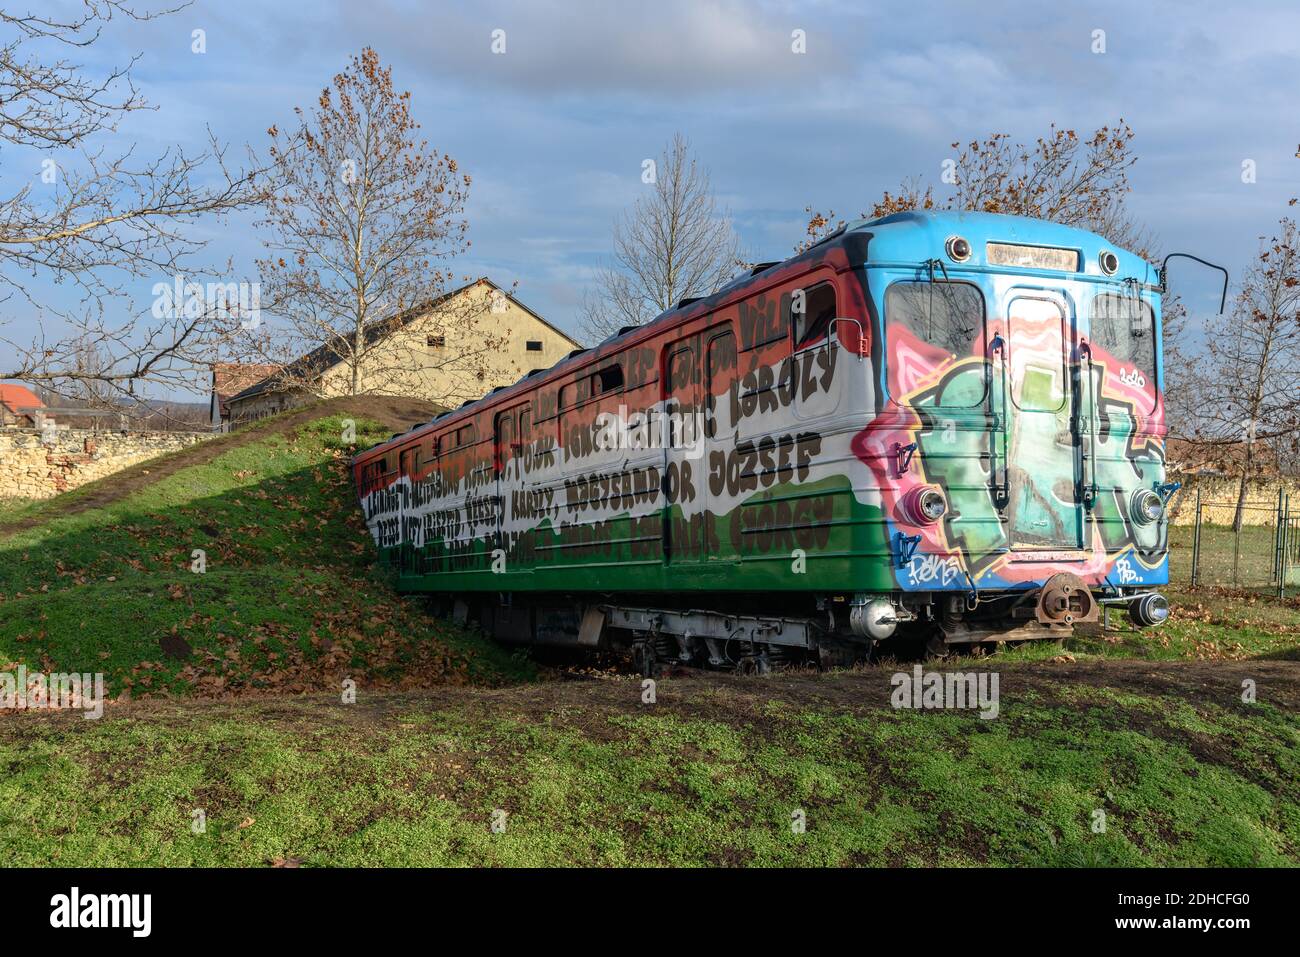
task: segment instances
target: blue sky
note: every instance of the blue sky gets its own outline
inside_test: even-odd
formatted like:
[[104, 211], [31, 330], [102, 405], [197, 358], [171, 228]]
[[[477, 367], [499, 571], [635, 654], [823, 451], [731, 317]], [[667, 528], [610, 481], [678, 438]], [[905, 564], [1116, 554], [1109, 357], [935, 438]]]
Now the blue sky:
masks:
[[[753, 259], [782, 259], [802, 236], [805, 204], [854, 216], [908, 176], [937, 180], [951, 143], [1000, 131], [1030, 141], [1054, 123], [1086, 132], [1123, 116], [1136, 132], [1131, 208], [1166, 250], [1182, 249], [1225, 264], [1236, 276], [1300, 188], [1300, 96], [1300, 5], [1281, 3], [932, 3], [548, 2], [213, 2], [201, 0], [177, 14], [144, 24], [114, 22], [98, 44], [77, 55], [93, 71], [141, 53], [133, 76], [158, 111], [133, 116], [102, 144], [152, 155], [175, 143], [200, 148], [208, 126], [231, 146], [265, 145], [268, 125], [290, 126], [294, 105], [308, 105], [351, 54], [370, 44], [392, 68], [431, 144], [452, 154], [474, 178], [469, 211], [473, 248], [456, 264], [458, 271], [519, 283], [519, 297], [561, 327], [574, 332], [581, 293], [608, 252], [613, 217], [639, 195], [641, 163], [678, 130], [692, 140]], [[212, 238], [211, 261], [232, 257], [249, 273], [259, 248], [250, 218], [199, 227]], [[5, 187], [40, 175], [35, 158], [11, 150], [0, 156]], [[20, 333], [34, 322], [25, 305], [12, 299], [0, 307]], [[207, 53], [190, 53], [193, 29], [206, 30]], [[807, 54], [791, 53], [791, 32], [805, 30]], [[505, 30], [506, 54], [491, 53], [492, 30]], [[1255, 161], [1257, 182], [1242, 183], [1242, 162]], [[1106, 53], [1092, 53], [1094, 30], [1105, 30]]]

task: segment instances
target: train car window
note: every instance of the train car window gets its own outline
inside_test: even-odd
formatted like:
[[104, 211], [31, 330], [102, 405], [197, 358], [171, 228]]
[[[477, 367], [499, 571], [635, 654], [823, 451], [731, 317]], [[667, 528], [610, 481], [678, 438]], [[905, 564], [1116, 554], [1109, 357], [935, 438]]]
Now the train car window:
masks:
[[512, 411], [498, 413], [496, 425], [495, 467], [498, 474], [504, 471], [506, 463], [514, 452], [516, 443], [515, 434], [515, 417]]
[[566, 444], [566, 432], [572, 425], [574, 421], [573, 414], [580, 400], [578, 382], [570, 382], [561, 387], [559, 395], [559, 409], [556, 418], [557, 435], [561, 446]]
[[519, 445], [517, 452], [522, 455], [525, 466], [531, 465], [532, 448], [531, 411], [530, 407], [524, 407], [519, 414], [519, 423], [517, 441]]
[[742, 349], [746, 351], [775, 342], [789, 339], [790, 301], [792, 297], [788, 291], [778, 297], [774, 292], [760, 294], [753, 299], [741, 301], [737, 306], [737, 321]]
[[732, 332], [728, 331], [711, 337], [708, 347], [707, 377], [710, 394], [716, 394], [724, 389], [737, 366], [736, 340]]
[[791, 303], [792, 324], [794, 332], [796, 349], [819, 341], [825, 337], [836, 314], [836, 300], [834, 286], [828, 282], [823, 282], [803, 291], [801, 312], [795, 308], [801, 298], [793, 295]]
[[[884, 319], [887, 333], [894, 328], [904, 329], [922, 342], [945, 350], [953, 359], [980, 353], [984, 341], [986, 316], [983, 295], [977, 287], [969, 283], [953, 281], [905, 281], [892, 284], [886, 294]], [[982, 375], [963, 380], [962, 387], [946, 390], [941, 405], [946, 408], [971, 408], [981, 405], [985, 401], [986, 384]]]
[[668, 430], [668, 447], [673, 448], [687, 447], [692, 437], [689, 424], [692, 420], [689, 415], [694, 411], [696, 394], [695, 387], [694, 350], [688, 346], [676, 350], [669, 357], [667, 364], [666, 398], [675, 399], [676, 403], [666, 409], [669, 413]]
[[691, 348], [683, 348], [674, 352], [670, 357], [668, 364], [668, 380], [666, 384], [668, 392], [689, 395], [689, 387], [692, 380], [693, 354]]
[[1154, 313], [1150, 305], [1135, 297], [1104, 293], [1096, 296], [1093, 301], [1091, 324], [1091, 342], [1097, 348], [1120, 363], [1116, 375], [1141, 387], [1148, 392], [1154, 409], [1156, 382], [1155, 326]]
[[467, 446], [473, 443], [473, 426], [468, 424], [459, 428], [455, 434], [455, 448], [461, 448]]
[[712, 337], [709, 341], [707, 355], [706, 387], [707, 427], [709, 437], [713, 437], [716, 433], [715, 415], [720, 395], [726, 392], [734, 378], [737, 365], [736, 341], [733, 332], [727, 331]]
[[591, 393], [592, 397], [622, 390], [624, 385], [624, 379], [622, 367], [616, 364], [599, 370], [591, 376]]
[[889, 287], [886, 299], [885, 319], [888, 324], [904, 326], [923, 342], [945, 349], [954, 357], [978, 352], [982, 341], [985, 316], [983, 296], [977, 287], [969, 283], [940, 281], [930, 282], [897, 282]]
[[1057, 300], [1026, 295], [1015, 297], [1008, 306], [1008, 335], [1015, 374], [1010, 377], [1010, 398], [1016, 407], [1024, 411], [1057, 412], [1062, 410], [1069, 395], [1067, 367], [1069, 335], [1066, 316], [1061, 304]]

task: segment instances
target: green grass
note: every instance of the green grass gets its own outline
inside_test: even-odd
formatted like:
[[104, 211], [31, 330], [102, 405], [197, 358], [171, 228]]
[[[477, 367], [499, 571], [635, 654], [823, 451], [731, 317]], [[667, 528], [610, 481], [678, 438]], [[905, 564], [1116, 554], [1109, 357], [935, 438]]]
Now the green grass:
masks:
[[[37, 506], [42, 520], [31, 528], [0, 534], [0, 663], [44, 671], [105, 672], [109, 696], [160, 692], [218, 694], [234, 689], [323, 690], [337, 688], [344, 676], [375, 683], [427, 684], [446, 680], [493, 682], [530, 677], [531, 668], [481, 637], [426, 615], [419, 599], [400, 599], [374, 565], [374, 549], [360, 521], [345, 463], [352, 450], [341, 443], [342, 420], [327, 416], [289, 435], [270, 433], [149, 484], [104, 507], [64, 515], [46, 503]], [[357, 442], [365, 444], [388, 433], [373, 423], [360, 422]]]
[[0, 497], [0, 526], [17, 520], [34, 511], [38, 507], [39, 503], [29, 499], [6, 497]]
[[[695, 689], [670, 680], [660, 683], [661, 701], [690, 696], [678, 706], [641, 706], [633, 682], [581, 704], [567, 698], [552, 707], [511, 698], [482, 704], [398, 695], [351, 706], [299, 698], [281, 705], [163, 707], [97, 721], [35, 719], [0, 729], [0, 844], [13, 865], [266, 865], [290, 859], [308, 865], [718, 865], [1271, 866], [1300, 864], [1300, 766], [1296, 717], [1266, 704], [1172, 702], [1162, 697], [1071, 685], [1006, 694], [1000, 718], [870, 707], [830, 709], [783, 696], [778, 683], [744, 691]], [[863, 675], [825, 677], [875, 700]], [[205, 833], [191, 833], [196, 808], [206, 815]]]
[[1028, 643], [1001, 651], [998, 657], [1014, 661], [1041, 661], [1065, 655], [1081, 661], [1096, 659], [1139, 659], [1156, 661], [1201, 660], [1283, 659], [1300, 661], [1300, 599], [1277, 600], [1274, 596], [1207, 588], [1166, 591], [1171, 607], [1171, 619], [1160, 628], [1139, 628], [1131, 623], [1123, 606], [1112, 606], [1108, 630], [1081, 628], [1074, 636], [1059, 643]]
[[[660, 680], [658, 706], [641, 705], [639, 681], [537, 682], [534, 666], [398, 597], [381, 571], [353, 500], [339, 418], [327, 416], [293, 433], [269, 427], [222, 445], [209, 463], [193, 462], [104, 506], [70, 514], [65, 506], [98, 493], [94, 484], [45, 504], [0, 502], [0, 672], [21, 663], [36, 671], [105, 672], [110, 696], [155, 699], [110, 705], [101, 720], [38, 712], [0, 715], [0, 855], [14, 865], [269, 865], [275, 863], [445, 865], [1294, 865], [1300, 862], [1300, 736], [1292, 662], [1300, 656], [1300, 602], [1241, 592], [1172, 592], [1173, 619], [1163, 630], [1134, 630], [1118, 611], [1110, 632], [1012, 648], [977, 663], [1003, 674], [1001, 716], [988, 722], [966, 712], [898, 711], [888, 708], [888, 668], [749, 681]], [[358, 679], [358, 704], [340, 703], [342, 678]], [[1244, 678], [1259, 679], [1260, 703], [1240, 702]], [[375, 424], [359, 423], [359, 445], [388, 435]], [[1083, 683], [1081, 663], [1115, 677]], [[1175, 675], [1201, 668], [1174, 686], [1145, 677]], [[195, 548], [206, 553], [206, 571], [192, 572]], [[204, 833], [191, 832], [196, 809], [207, 815]], [[504, 831], [493, 832], [494, 812], [506, 812]], [[1105, 811], [1105, 832], [1093, 831], [1096, 811]]]

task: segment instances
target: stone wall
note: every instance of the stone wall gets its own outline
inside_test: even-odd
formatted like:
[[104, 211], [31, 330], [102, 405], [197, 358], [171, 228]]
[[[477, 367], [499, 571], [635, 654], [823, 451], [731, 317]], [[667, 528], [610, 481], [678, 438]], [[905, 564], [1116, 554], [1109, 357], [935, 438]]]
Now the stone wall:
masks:
[[47, 498], [111, 474], [134, 464], [213, 437], [214, 433], [59, 429], [46, 433], [30, 429], [0, 429], [0, 497]]
[[[1197, 490], [1199, 486], [1205, 521], [1210, 524], [1229, 525], [1233, 523], [1240, 481], [1234, 477], [1218, 475], [1170, 474], [1170, 481], [1182, 481], [1183, 487], [1173, 499], [1170, 516], [1172, 524], [1192, 526], [1195, 522]], [[1243, 513], [1243, 525], [1275, 525], [1280, 490], [1290, 497], [1292, 515], [1300, 514], [1300, 480], [1271, 478], [1251, 480], [1248, 484]]]

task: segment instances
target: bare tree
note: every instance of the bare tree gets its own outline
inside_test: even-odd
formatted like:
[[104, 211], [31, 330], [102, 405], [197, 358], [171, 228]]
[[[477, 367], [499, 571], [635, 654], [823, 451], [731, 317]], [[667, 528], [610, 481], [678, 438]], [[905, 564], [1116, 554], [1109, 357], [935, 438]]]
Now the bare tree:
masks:
[[[196, 155], [176, 149], [142, 162], [128, 150], [115, 156], [93, 143], [96, 135], [114, 131], [123, 116], [149, 107], [130, 79], [133, 60], [97, 78], [67, 59], [44, 56], [50, 49], [83, 50], [97, 41], [105, 24], [116, 16], [145, 21], [174, 11], [139, 12], [120, 0], [84, 0], [77, 16], [0, 13], [0, 25], [11, 33], [0, 49], [0, 144], [76, 152], [77, 163], [60, 165], [50, 156], [41, 161], [39, 185], [31, 184], [0, 200], [0, 284], [39, 309], [39, 332], [23, 343], [0, 335], [9, 355], [0, 360], [0, 378], [21, 379], [59, 390], [74, 382], [92, 382], [123, 395], [133, 394], [138, 383], [188, 384], [202, 375], [200, 363], [217, 341], [231, 334], [237, 317], [218, 309], [195, 316], [158, 315], [132, 305], [124, 283], [129, 278], [193, 275], [192, 258], [205, 244], [184, 229], [196, 219], [245, 207], [258, 199], [257, 171], [228, 167], [224, 150], [209, 134], [210, 148]], [[28, 278], [43, 275], [82, 290], [82, 306], [65, 310], [36, 302]], [[76, 361], [88, 348], [102, 352], [105, 358], [92, 371]]]
[[[345, 392], [385, 391], [420, 395], [431, 361], [444, 367], [439, 381], [483, 380], [484, 368], [504, 337], [491, 321], [491, 300], [477, 297], [444, 298], [452, 274], [440, 264], [467, 247], [464, 207], [471, 181], [450, 155], [428, 148], [410, 111], [410, 93], [395, 90], [390, 71], [368, 47], [324, 89], [310, 113], [297, 108], [298, 126], [290, 135], [270, 128], [273, 187], [267, 199], [264, 246], [271, 255], [258, 261], [266, 309], [282, 323], [263, 340], [262, 354], [285, 367], [279, 378], [281, 388], [320, 390], [323, 363], [346, 367]], [[435, 306], [433, 322], [454, 333], [457, 344], [474, 343], [413, 366], [410, 356], [392, 348], [386, 332]], [[315, 351], [316, 360], [294, 362], [294, 358]], [[460, 396], [424, 395], [437, 401]]]
[[[875, 218], [902, 211], [921, 209], [967, 210], [1030, 216], [1097, 232], [1123, 247], [1144, 256], [1149, 252], [1150, 238], [1129, 216], [1125, 204], [1128, 191], [1127, 172], [1137, 160], [1130, 147], [1134, 133], [1122, 119], [1113, 126], [1103, 126], [1084, 139], [1073, 130], [1052, 127], [1046, 137], [1039, 137], [1032, 146], [1013, 142], [1007, 133], [994, 133], [981, 140], [950, 144], [958, 153], [951, 168], [950, 196], [944, 201], [935, 199], [935, 187], [915, 178], [904, 182], [895, 194], [886, 190], [870, 212], [860, 214], [862, 218]], [[807, 236], [796, 248], [802, 249], [846, 224], [831, 210], [824, 214], [809, 206]]]
[[1260, 253], [1243, 278], [1233, 311], [1210, 322], [1207, 331], [1208, 363], [1199, 370], [1204, 395], [1214, 398], [1203, 403], [1202, 433], [1197, 437], [1207, 445], [1232, 446], [1239, 449], [1239, 489], [1234, 524], [1239, 530], [1249, 482], [1256, 475], [1261, 462], [1276, 455], [1262, 456], [1261, 443], [1278, 455], [1294, 457], [1300, 444], [1300, 232], [1295, 221], [1284, 217], [1275, 236], [1262, 240]]
[[685, 298], [711, 294], [721, 287], [742, 264], [739, 242], [727, 214], [717, 203], [707, 170], [697, 161], [685, 139], [677, 133], [655, 165], [650, 192], [615, 222], [613, 264], [602, 269], [595, 288], [584, 297], [581, 323], [584, 336], [595, 342], [625, 326], [642, 324]]

